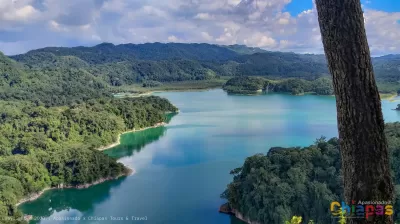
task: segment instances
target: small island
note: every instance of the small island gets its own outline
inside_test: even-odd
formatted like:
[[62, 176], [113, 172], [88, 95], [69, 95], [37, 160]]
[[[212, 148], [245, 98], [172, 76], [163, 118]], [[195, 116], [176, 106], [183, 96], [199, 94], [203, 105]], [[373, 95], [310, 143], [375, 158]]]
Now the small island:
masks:
[[290, 93], [293, 95], [303, 95], [306, 93], [311, 93], [319, 95], [332, 95], [333, 91], [332, 80], [327, 77], [322, 77], [311, 81], [307, 80], [294, 78], [277, 80], [270, 80], [260, 77], [255, 77], [250, 76], [246, 77], [236, 77], [229, 80], [226, 83], [223, 87], [224, 90], [230, 94], [240, 94], [251, 95], [263, 93]]
[[[332, 217], [327, 210], [333, 201], [340, 201], [343, 197], [343, 190], [341, 174], [341, 158], [339, 148], [339, 138], [328, 139], [321, 137], [312, 145], [303, 148], [297, 147], [288, 148], [274, 147], [269, 150], [267, 154], [257, 154], [246, 159], [242, 167], [234, 169], [229, 173], [234, 177], [232, 181], [220, 196], [228, 201], [219, 208], [219, 212], [235, 216], [249, 224], [260, 223], [283, 223], [295, 216], [301, 216], [306, 224], [311, 220], [315, 223], [331, 223]], [[398, 138], [400, 134], [400, 122], [386, 124], [385, 131], [389, 146], [389, 155], [393, 177], [396, 189], [400, 189], [400, 150]], [[397, 191], [393, 211], [400, 211], [400, 191]], [[398, 221], [399, 215], [393, 217]]]

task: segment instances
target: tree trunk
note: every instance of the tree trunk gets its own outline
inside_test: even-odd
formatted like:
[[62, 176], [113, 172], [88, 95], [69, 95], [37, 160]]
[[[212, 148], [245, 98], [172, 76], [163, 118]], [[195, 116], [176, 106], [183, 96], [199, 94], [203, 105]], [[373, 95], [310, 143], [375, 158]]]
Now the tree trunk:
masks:
[[[346, 203], [351, 206], [353, 200], [356, 204], [360, 201], [393, 201], [393, 186], [389, 164], [387, 142], [384, 132], [384, 122], [381, 107], [380, 97], [377, 88], [371, 61], [370, 53], [365, 31], [363, 15], [360, 0], [316, 0], [320, 28], [325, 52], [333, 79], [333, 83], [336, 97], [338, 125], [342, 163], [342, 167], [344, 186], [344, 192]], [[379, 217], [374, 214], [370, 219], [348, 219], [349, 223], [393, 223], [393, 217], [384, 215]]]

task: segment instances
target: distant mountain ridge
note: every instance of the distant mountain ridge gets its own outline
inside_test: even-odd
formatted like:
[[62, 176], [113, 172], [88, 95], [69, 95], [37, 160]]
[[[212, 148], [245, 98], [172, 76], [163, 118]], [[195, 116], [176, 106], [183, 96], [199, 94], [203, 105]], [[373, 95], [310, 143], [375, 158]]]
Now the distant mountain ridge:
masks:
[[[249, 55], [258, 53], [273, 54], [292, 54], [308, 56], [315, 59], [317, 61], [326, 62], [323, 54], [301, 54], [290, 52], [268, 51], [260, 48], [237, 44], [233, 45], [219, 45], [203, 43], [161, 43], [157, 42], [153, 43], [135, 44], [122, 44], [116, 45], [106, 42], [90, 47], [81, 46], [73, 47], [48, 47], [32, 50], [24, 54], [8, 56], [18, 61], [23, 60], [23, 56], [43, 52], [52, 53], [57, 56], [67, 56], [74, 55], [88, 62], [94, 62], [93, 59], [88, 59], [89, 56], [106, 56], [106, 53], [113, 60], [118, 61], [127, 59], [146, 60], [159, 60], [180, 59], [184, 59], [205, 61], [216, 60], [220, 61], [233, 60], [242, 55]], [[400, 59], [400, 54], [390, 54], [373, 58], [377, 60], [392, 59]], [[116, 57], [117, 54], [120, 58]]]
[[24, 55], [28, 55], [43, 52], [52, 53], [57, 56], [76, 56], [92, 64], [96, 64], [110, 62], [115, 62], [127, 60], [161, 60], [182, 59], [208, 61], [214, 60], [219, 61], [231, 60], [239, 55], [235, 52], [225, 47], [220, 47], [216, 45], [204, 44], [190, 44], [172, 43], [166, 44], [158, 43], [136, 44], [125, 44], [115, 45], [111, 43], [104, 43], [91, 47], [81, 47], [83, 46], [69, 48], [67, 47], [49, 47], [30, 51], [25, 54], [10, 57], [18, 61], [23, 61]]
[[219, 46], [227, 48], [237, 53], [242, 54], [248, 54], [261, 53], [265, 53], [270, 51], [268, 51], [260, 48], [254, 47], [248, 47], [245, 45], [240, 45], [236, 44], [234, 45], [226, 45], [228, 46], [223, 45], [219, 45]]
[[[248, 75], [252, 76], [287, 77], [314, 79], [320, 76], [328, 73], [324, 57], [315, 55], [302, 55], [293, 53], [273, 52], [266, 51], [259, 48], [253, 48], [242, 45], [235, 45], [225, 46], [206, 44], [191, 44], [173, 43], [165, 44], [159, 43], [137, 44], [126, 44], [116, 45], [109, 43], [104, 43], [91, 47], [49, 47], [30, 51], [25, 54], [11, 56], [12, 59], [32, 67], [43, 66], [49, 66], [52, 62], [55, 66], [60, 64], [60, 59], [56, 57], [76, 57], [74, 65], [87, 63], [95, 67], [107, 64], [124, 62], [130, 64], [136, 74], [143, 77], [134, 78], [139, 82], [143, 79], [149, 79], [159, 81], [177, 81], [203, 79], [214, 76], [237, 76]], [[167, 71], [166, 77], [172, 76], [175, 78], [161, 78], [160, 70]], [[82, 60], [78, 64], [78, 59]], [[143, 67], [147, 71], [142, 71]], [[120, 66], [115, 64], [116, 67]]]
[[[147, 81], [168, 82], [173, 82], [189, 80], [200, 80], [213, 79], [219, 76], [260, 76], [272, 79], [299, 78], [309, 80], [314, 80], [320, 77], [329, 75], [327, 63], [324, 55], [310, 54], [299, 54], [288, 52], [272, 52], [257, 48], [248, 47], [244, 45], [231, 45], [227, 46], [202, 43], [198, 44], [182, 43], [163, 43], [125, 44], [115, 45], [111, 43], [104, 43], [91, 47], [49, 47], [33, 50], [26, 53], [9, 57], [27, 67], [37, 69], [46, 68], [79, 69], [100, 79], [113, 86], [128, 85]], [[380, 82], [390, 82], [392, 87], [390, 91], [397, 91], [395, 86], [399, 84], [400, 78], [400, 55], [388, 55], [380, 57], [373, 58], [376, 79]]]

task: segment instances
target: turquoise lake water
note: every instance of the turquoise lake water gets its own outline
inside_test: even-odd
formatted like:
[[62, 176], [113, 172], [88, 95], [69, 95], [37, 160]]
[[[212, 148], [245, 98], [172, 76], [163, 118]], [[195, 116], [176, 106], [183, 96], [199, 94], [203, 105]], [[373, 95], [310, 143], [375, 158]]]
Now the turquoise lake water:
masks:
[[[335, 97], [328, 96], [296, 96], [281, 94], [273, 94], [253, 96], [241, 96], [229, 95], [220, 89], [197, 92], [166, 92], [154, 94], [168, 99], [180, 109], [180, 113], [172, 118], [167, 126], [121, 136], [121, 145], [105, 152], [137, 171], [135, 175], [97, 185], [84, 190], [68, 189], [47, 191], [38, 200], [21, 205], [20, 207], [24, 213], [33, 215], [36, 220], [31, 223], [98, 223], [102, 224], [113, 223], [200, 224], [226, 223], [236, 224], [241, 222], [230, 216], [218, 213], [218, 207], [226, 201], [218, 197], [232, 179], [228, 171], [242, 165], [246, 157], [259, 153], [267, 153], [270, 147], [308, 146], [321, 136], [325, 136], [329, 138], [337, 136]], [[400, 121], [400, 112], [392, 110], [399, 103], [382, 100], [382, 106], [386, 122]], [[65, 219], [80, 219], [67, 221]]]

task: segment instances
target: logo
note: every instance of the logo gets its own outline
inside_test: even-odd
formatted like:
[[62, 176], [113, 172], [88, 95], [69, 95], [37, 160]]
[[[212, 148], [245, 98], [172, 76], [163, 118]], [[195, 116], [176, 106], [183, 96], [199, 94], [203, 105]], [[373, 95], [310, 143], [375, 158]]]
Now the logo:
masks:
[[354, 200], [353, 200], [351, 205], [348, 205], [344, 202], [340, 203], [336, 201], [331, 203], [330, 208], [332, 215], [338, 218], [344, 214], [345, 218], [364, 218], [368, 220], [370, 217], [377, 216], [393, 216], [393, 206], [391, 202], [381, 201], [360, 201], [356, 204]]

